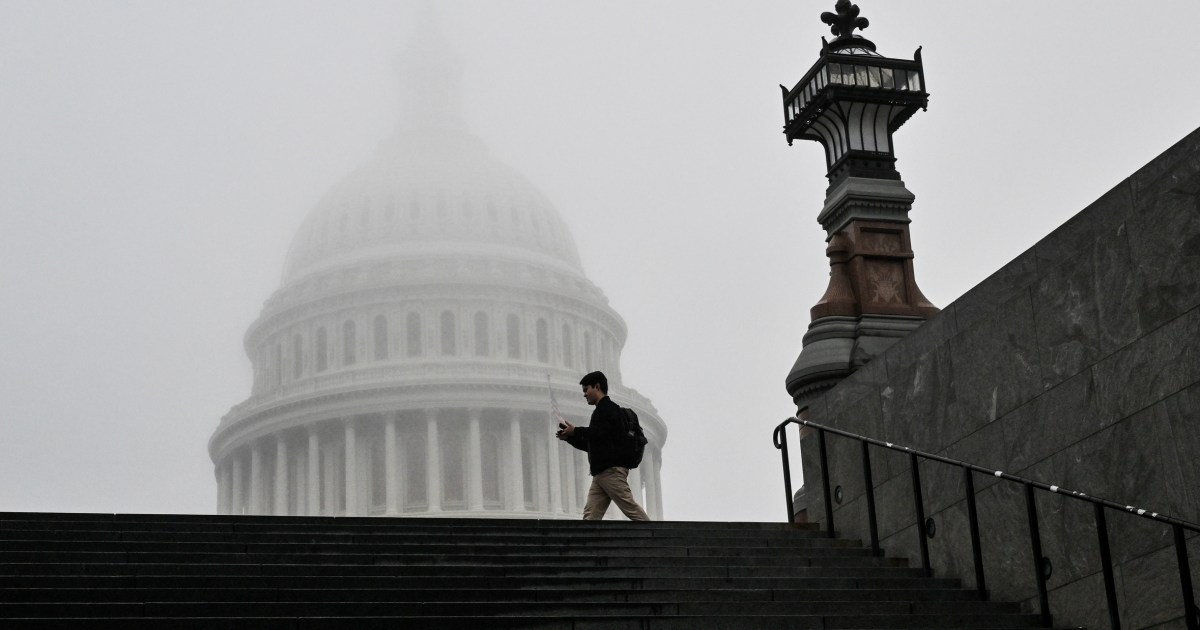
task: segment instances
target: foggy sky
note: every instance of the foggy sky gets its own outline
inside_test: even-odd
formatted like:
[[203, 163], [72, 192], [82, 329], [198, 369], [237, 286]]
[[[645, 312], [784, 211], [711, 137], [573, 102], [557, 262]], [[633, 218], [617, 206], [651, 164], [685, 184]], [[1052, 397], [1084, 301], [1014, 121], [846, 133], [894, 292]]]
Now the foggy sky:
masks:
[[[241, 337], [278, 284], [289, 240], [320, 196], [355, 166], [367, 161], [395, 124], [400, 96], [394, 65], [410, 30], [413, 6], [394, 2], [72, 2], [0, 0], [0, 494], [0, 510], [213, 513], [216, 489], [205, 445], [222, 414], [249, 394], [251, 376]], [[592, 2], [437, 2], [440, 19], [464, 61], [464, 116], [494, 152], [544, 191], [573, 230], [586, 271], [630, 326], [621, 364], [625, 382], [651, 398], [671, 430], [663, 460], [664, 507], [669, 519], [781, 519], [784, 493], [770, 428], [794, 411], [783, 384], [827, 275], [823, 233], [816, 221], [826, 184], [820, 145], [783, 140], [779, 83], [791, 87], [816, 59], [827, 28], [817, 17], [834, 2]], [[888, 56], [909, 58], [922, 45], [930, 103], [896, 134], [897, 165], [915, 201], [911, 228], [918, 285], [932, 302], [943, 307], [1199, 125], [1200, 2], [1134, 2], [933, 1], [861, 0], [867, 35]]]

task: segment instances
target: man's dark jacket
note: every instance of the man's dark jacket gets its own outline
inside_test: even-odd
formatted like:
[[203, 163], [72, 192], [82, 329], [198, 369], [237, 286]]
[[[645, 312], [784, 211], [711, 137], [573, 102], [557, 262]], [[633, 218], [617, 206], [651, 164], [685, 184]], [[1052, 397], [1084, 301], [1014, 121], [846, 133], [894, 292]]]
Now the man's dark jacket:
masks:
[[628, 462], [623, 461], [623, 454], [619, 452], [619, 438], [624, 427], [621, 409], [610, 397], [606, 396], [597, 402], [587, 427], [576, 426], [572, 436], [565, 440], [577, 449], [587, 451], [591, 475], [596, 475], [612, 467], [628, 467]]

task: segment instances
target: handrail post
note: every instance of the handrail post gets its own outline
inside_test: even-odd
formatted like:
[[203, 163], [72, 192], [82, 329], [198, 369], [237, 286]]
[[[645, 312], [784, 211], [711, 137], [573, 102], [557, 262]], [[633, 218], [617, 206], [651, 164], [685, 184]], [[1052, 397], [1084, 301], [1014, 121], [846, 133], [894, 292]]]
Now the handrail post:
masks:
[[1039, 599], [1041, 622], [1048, 628], [1051, 622], [1046, 579], [1044, 572], [1043, 559], [1034, 490], [1032, 485], [1024, 483], [1028, 523]]
[[1110, 548], [1110, 544], [1107, 530], [1105, 508], [1101, 504], [1093, 503], [1103, 573], [1104, 583], [1111, 628], [1115, 630], [1120, 630], [1120, 620]]
[[871, 466], [868, 441], [860, 441], [861, 446], [866, 499], [867, 503], [868, 519], [871, 547], [873, 555], [877, 556], [881, 555], [878, 533], [877, 518]]
[[786, 497], [786, 504], [788, 516], [785, 522], [790, 523], [795, 521], [794, 503], [790, 473], [790, 459], [788, 453], [786, 433], [787, 422], [776, 428], [775, 432], [776, 446], [782, 450], [782, 463]]
[[824, 508], [826, 520], [827, 533], [828, 537], [835, 537], [832, 502], [831, 495], [825, 433], [824, 429], [817, 429], [819, 453], [819, 461], [822, 473]]
[[1172, 525], [1181, 587], [1183, 592], [1185, 616], [1188, 630], [1200, 630], [1200, 613], [1197, 609], [1194, 597], [1185, 538], [1182, 527], [1178, 525]]
[[925, 521], [925, 515], [923, 503], [919, 469], [919, 461], [914, 453], [909, 453], [911, 475], [914, 497], [914, 503], [916, 512], [917, 530], [922, 561], [922, 566], [926, 576], [932, 575]]
[[972, 469], [964, 465], [963, 469], [969, 521], [969, 528], [972, 546], [975, 575], [976, 589], [981, 599], [985, 601], [989, 598], [986, 587], [977, 509]]

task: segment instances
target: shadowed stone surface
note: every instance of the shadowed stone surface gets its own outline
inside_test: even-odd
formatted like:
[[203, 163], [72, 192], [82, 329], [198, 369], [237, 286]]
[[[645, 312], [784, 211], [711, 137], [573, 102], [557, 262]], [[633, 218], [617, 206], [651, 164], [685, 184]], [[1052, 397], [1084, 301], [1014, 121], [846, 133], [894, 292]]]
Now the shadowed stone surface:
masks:
[[[977, 326], [965, 330], [950, 340], [955, 389], [959, 392], [955, 415], [939, 433], [943, 439], [954, 441], [963, 436], [957, 432], [968, 433], [1001, 416], [1040, 393], [1041, 382], [1032, 303], [1026, 293], [1020, 293], [1013, 299], [996, 306], [990, 316], [981, 320]], [[1005, 361], [995, 361], [995, 357], [1005, 357]]]
[[[1082, 627], [1093, 629], [1110, 628], [1109, 616], [1103, 582], [1103, 575], [1096, 573], [1057, 588], [1051, 588], [1049, 594], [1052, 615], [1061, 619], [1071, 618]], [[1114, 576], [1118, 595], [1118, 611], [1121, 607], [1120, 596], [1122, 589], [1122, 579], [1119, 573]], [[1036, 598], [1026, 602], [1027, 609], [1036, 609], [1038, 603]]]
[[135, 629], [224, 628], [495, 628], [739, 630], [789, 628], [1035, 628], [1038, 620], [1012, 603], [985, 601], [953, 580], [931, 579], [901, 560], [874, 556], [854, 541], [831, 538], [814, 526], [783, 523], [595, 522], [527, 519], [363, 518], [0, 513], [0, 627], [10, 630], [57, 628]]
[[1037, 276], [1037, 261], [1034, 251], [1030, 248], [984, 281], [970, 290], [945, 310], [952, 312], [957, 326], [963, 329], [971, 328], [980, 320], [990, 317], [996, 307], [1013, 299], [1019, 294], [1028, 294], [1029, 288], [1034, 282]]
[[[808, 409], [811, 421], [1200, 523], [1200, 232], [1200, 133], [1198, 129], [1152, 161], [866, 366], [835, 387]], [[1051, 605], [1061, 623], [1108, 627], [1092, 506], [1039, 492], [1037, 497], [1044, 555], [1053, 562]], [[1125, 513], [1109, 511], [1108, 524], [1126, 628], [1181, 626], [1170, 528]], [[997, 598], [1032, 601], [1036, 594], [1023, 490], [988, 475], [975, 475], [987, 584]], [[921, 465], [924, 506], [940, 527], [929, 546], [935, 573], [973, 581], [962, 473], [952, 467], [928, 463]], [[877, 449], [871, 452], [881, 535], [888, 550], [919, 562], [907, 456]], [[859, 448], [831, 436], [830, 465], [846, 496], [834, 510], [838, 530], [849, 536], [867, 538]], [[820, 495], [821, 472], [816, 465], [815, 439], [801, 445], [809, 496]], [[811, 510], [810, 519], [821, 520], [823, 511]]]
[[[1171, 429], [1171, 440], [1174, 445], [1182, 479], [1181, 486], [1186, 502], [1185, 512], [1189, 514], [1200, 514], [1200, 457], [1196, 454], [1200, 454], [1200, 383], [1164, 400], [1163, 409]], [[1200, 565], [1200, 557], [1196, 562]]]
[[[1136, 623], [1157, 624], [1178, 618], [1177, 610], [1181, 606], [1182, 594], [1176, 570], [1175, 553], [1173, 547], [1140, 557], [1120, 565], [1119, 570], [1121, 577], [1120, 591], [1122, 595], [1121, 606], [1122, 625]], [[1200, 602], [1200, 589], [1195, 586], [1196, 571], [1193, 567], [1193, 597]]]

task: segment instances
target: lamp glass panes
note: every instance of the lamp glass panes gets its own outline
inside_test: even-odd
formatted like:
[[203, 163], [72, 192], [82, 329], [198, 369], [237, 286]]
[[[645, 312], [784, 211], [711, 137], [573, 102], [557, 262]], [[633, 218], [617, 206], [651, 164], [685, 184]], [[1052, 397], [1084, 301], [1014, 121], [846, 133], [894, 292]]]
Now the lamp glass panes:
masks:
[[914, 69], [891, 68], [866, 64], [855, 64], [831, 62], [821, 68], [789, 103], [787, 110], [789, 122], [795, 118], [816, 96], [820, 91], [830, 84], [882, 89], [918, 92], [922, 90], [920, 73]]

